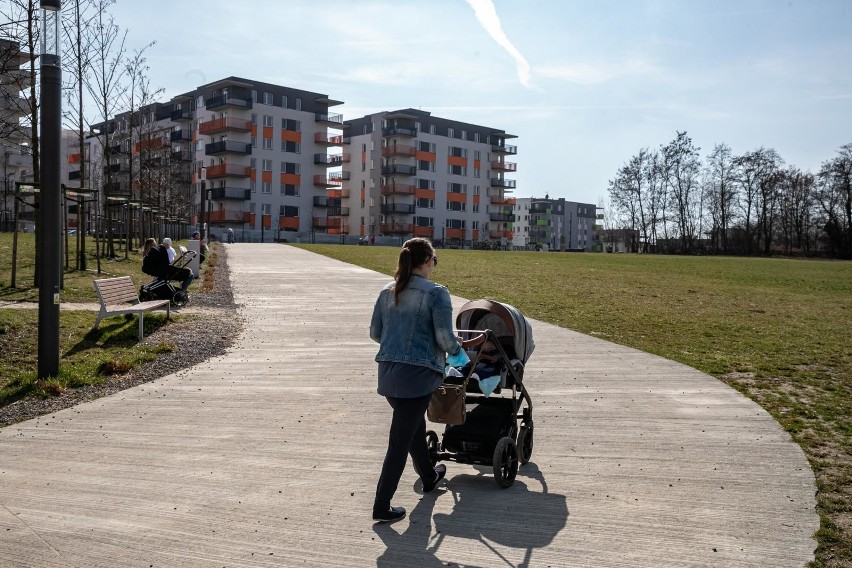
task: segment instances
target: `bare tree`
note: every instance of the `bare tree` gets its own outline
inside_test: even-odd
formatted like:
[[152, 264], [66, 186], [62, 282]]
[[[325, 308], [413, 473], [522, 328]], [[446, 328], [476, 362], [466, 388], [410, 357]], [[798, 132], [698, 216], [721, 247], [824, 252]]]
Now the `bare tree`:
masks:
[[734, 205], [736, 197], [736, 182], [735, 171], [731, 149], [725, 144], [717, 144], [707, 159], [706, 170], [705, 198], [708, 211], [712, 221], [710, 233], [712, 245], [723, 254], [728, 254], [728, 235], [734, 216]]
[[834, 255], [848, 259], [852, 258], [852, 144], [847, 144], [840, 148], [836, 157], [823, 163], [819, 173], [819, 184], [817, 192], [818, 203], [825, 220], [824, 229], [830, 250]]
[[686, 132], [677, 132], [676, 139], [661, 148], [661, 153], [667, 176], [667, 184], [671, 191], [672, 203], [675, 208], [673, 219], [676, 231], [680, 239], [681, 244], [680, 248], [681, 252], [693, 252], [696, 246], [697, 228], [700, 215], [699, 175], [701, 168], [699, 153], [700, 148], [696, 147], [688, 136]]
[[85, 85], [98, 110], [101, 121], [98, 125], [103, 143], [103, 160], [106, 183], [102, 194], [107, 226], [103, 230], [106, 234], [106, 256], [115, 257], [115, 250], [113, 234], [113, 208], [109, 205], [108, 192], [115, 191], [113, 155], [121, 153], [115, 151], [111, 139], [117, 125], [111, 120], [118, 108], [120, 95], [126, 69], [123, 64], [126, 51], [125, 44], [128, 31], [121, 30], [108, 10], [115, 0], [95, 0], [95, 8], [97, 16], [92, 23], [93, 32], [90, 41], [92, 45], [92, 73], [86, 77]]
[[633, 242], [631, 246], [631, 252], [638, 252], [641, 246], [642, 252], [648, 252], [650, 241], [649, 234], [648, 211], [649, 171], [651, 164], [651, 152], [645, 147], [637, 155], [632, 157], [625, 165], [620, 168], [615, 179], [609, 182], [609, 196], [616, 209], [625, 213], [630, 222], [632, 235], [638, 231], [641, 236], [641, 243]]
[[792, 255], [795, 249], [807, 255], [810, 250], [810, 238], [811, 216], [814, 202], [813, 198], [814, 176], [797, 168], [791, 166], [784, 171], [780, 187], [779, 208], [779, 231], [785, 254]]

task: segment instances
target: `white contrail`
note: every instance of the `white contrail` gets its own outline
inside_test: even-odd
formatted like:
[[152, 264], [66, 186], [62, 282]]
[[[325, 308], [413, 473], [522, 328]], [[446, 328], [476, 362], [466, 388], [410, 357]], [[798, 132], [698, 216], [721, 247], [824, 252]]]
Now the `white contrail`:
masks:
[[503, 31], [495, 6], [491, 0], [466, 0], [469, 5], [473, 8], [476, 18], [485, 30], [516, 62], [519, 81], [525, 87], [529, 87], [530, 75], [530, 66], [524, 57], [520, 52], [511, 42]]

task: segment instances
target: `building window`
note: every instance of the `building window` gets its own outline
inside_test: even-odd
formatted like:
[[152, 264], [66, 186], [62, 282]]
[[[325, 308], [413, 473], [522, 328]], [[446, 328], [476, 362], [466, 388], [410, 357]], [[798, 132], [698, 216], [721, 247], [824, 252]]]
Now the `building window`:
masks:
[[272, 116], [268, 115], [264, 115], [263, 118], [263, 126], [266, 127], [272, 127], [273, 125], [273, 121]]
[[255, 125], [257, 124], [257, 115], [256, 113], [252, 113], [251, 116], [251, 123]]
[[290, 119], [282, 118], [282, 124], [281, 128], [284, 130], [295, 131], [301, 131], [301, 121]]
[[262, 169], [265, 171], [271, 171], [272, 167], [272, 160], [267, 159], [263, 159], [262, 162]]
[[296, 109], [294, 110], [301, 111], [302, 109], [302, 102], [301, 98], [296, 98]]
[[283, 208], [283, 213], [285, 217], [299, 217], [299, 207], [295, 206], [291, 206], [285, 205]]
[[301, 153], [301, 144], [297, 142], [291, 141], [286, 141], [282, 140], [281, 149], [283, 152], [296, 153], [298, 154]]
[[300, 174], [300, 164], [291, 162], [281, 162], [281, 173]]
[[467, 168], [463, 166], [448, 165], [448, 173], [452, 175], [467, 175]]
[[269, 182], [262, 182], [262, 193], [265, 194], [271, 194], [271, 183]]
[[418, 216], [414, 218], [415, 226], [422, 227], [434, 227], [434, 219], [431, 217], [426, 217]]
[[474, 150], [474, 160], [480, 160], [481, 158], [481, 152], [478, 150]]
[[281, 195], [290, 196], [299, 196], [299, 190], [298, 186], [291, 184], [281, 184], [280, 191]]
[[452, 128], [448, 128], [447, 131], [447, 137], [452, 138], [454, 137], [454, 129]]
[[466, 211], [466, 203], [453, 202], [447, 201], [446, 204], [446, 209], [450, 211]]
[[263, 138], [263, 148], [271, 151], [273, 142], [272, 138]]
[[422, 160], [418, 160], [418, 169], [423, 171], [434, 172], [435, 170], [435, 163], [433, 162]]
[[286, 95], [282, 95], [281, 100], [281, 105], [283, 108], [287, 108], [288, 106], [288, 98]]
[[458, 219], [447, 219], [445, 224], [446, 228], [459, 229], [466, 229], [466, 221]]
[[264, 95], [264, 104], [269, 105], [273, 105], [273, 97], [272, 93], [265, 92]]
[[467, 140], [467, 132], [464, 130], [463, 129], [460, 133], [460, 138], [463, 140]]
[[475, 132], [474, 135], [474, 141], [478, 143], [479, 141], [480, 143], [480, 134], [477, 132]]
[[429, 134], [435, 135], [436, 133], [436, 127], [433, 123], [429, 128]]
[[256, 193], [256, 181], [252, 180], [251, 182], [250, 180], [250, 185], [251, 193]]
[[251, 136], [251, 142], [252, 148], [257, 148], [257, 145], [256, 136]]
[[252, 101], [256, 103], [258, 100], [258, 93], [256, 90], [252, 90]]
[[[425, 198], [418, 198], [416, 201], [416, 208], [423, 208], [434, 209], [434, 200]], [[430, 224], [425, 226], [431, 226]]]

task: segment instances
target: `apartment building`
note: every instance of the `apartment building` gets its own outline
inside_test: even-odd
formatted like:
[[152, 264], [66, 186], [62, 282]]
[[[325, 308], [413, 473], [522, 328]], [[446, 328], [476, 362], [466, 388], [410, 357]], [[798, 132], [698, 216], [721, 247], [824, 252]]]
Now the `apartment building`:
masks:
[[[0, 230], [12, 230], [14, 202], [13, 196], [16, 182], [32, 180], [33, 172], [30, 129], [20, 121], [29, 114], [29, 105], [22, 91], [29, 89], [31, 85], [28, 69], [21, 67], [29, 65], [30, 55], [20, 49], [17, 43], [7, 40], [0, 40], [0, 117], [0, 168], [3, 178], [0, 182], [2, 197], [0, 201]], [[33, 223], [31, 219], [21, 219], [21, 223]]]
[[514, 208], [516, 220], [516, 230], [512, 244], [515, 248], [552, 250], [557, 251], [584, 251], [599, 250], [600, 246], [599, 237], [595, 229], [596, 205], [567, 201], [563, 198], [553, 199], [546, 196], [543, 198], [518, 198]]
[[346, 156], [333, 150], [342, 146], [340, 131], [343, 127], [342, 115], [329, 114], [329, 108], [342, 103], [322, 94], [236, 77], [230, 77], [198, 87], [165, 103], [153, 103], [132, 114], [124, 113], [97, 127], [98, 147], [91, 148], [92, 163], [104, 162], [92, 168], [92, 185], [103, 188], [105, 201], [125, 208], [138, 202], [139, 209], [132, 223], [144, 222], [146, 208], [156, 215], [189, 221], [187, 230], [206, 221], [213, 236], [222, 239], [229, 228], [243, 241], [270, 240], [336, 229], [325, 222], [328, 199], [338, 199], [342, 184], [340, 166]]
[[[410, 109], [381, 112], [345, 122], [343, 137], [343, 155], [349, 157], [343, 164], [341, 201], [332, 206], [341, 206], [341, 221], [351, 235], [405, 238], [413, 236], [429, 237], [444, 246], [478, 246], [510, 243], [512, 238], [514, 198], [507, 196], [515, 187], [517, 182], [504, 176], [516, 170], [516, 163], [506, 161], [506, 157], [517, 153], [516, 147], [505, 143], [514, 136], [498, 129], [436, 117], [428, 112]], [[335, 219], [338, 211], [329, 204], [329, 219]]]

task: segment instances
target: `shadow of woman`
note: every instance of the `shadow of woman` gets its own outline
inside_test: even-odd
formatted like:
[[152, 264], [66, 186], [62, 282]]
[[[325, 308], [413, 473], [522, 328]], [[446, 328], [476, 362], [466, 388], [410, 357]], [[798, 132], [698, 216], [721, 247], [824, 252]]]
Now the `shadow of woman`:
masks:
[[[459, 562], [449, 558], [438, 559], [437, 555], [446, 536], [469, 539], [486, 547], [494, 555], [483, 565], [529, 567], [534, 549], [546, 547], [567, 525], [569, 515], [566, 496], [549, 493], [543, 474], [531, 461], [521, 469], [513, 486], [504, 490], [496, 489], [490, 476], [490, 468], [481, 468], [478, 475], [465, 474], [453, 476], [448, 483], [451, 493], [455, 503], [451, 514], [432, 514], [437, 496], [425, 495], [411, 513], [408, 527], [401, 535], [388, 526], [377, 526], [373, 528], [388, 548], [376, 562], [379, 567], [402, 566], [447, 566], [447, 562], [470, 566], [469, 562]], [[523, 550], [523, 559], [515, 562], [499, 550], [497, 546]], [[542, 488], [533, 490], [523, 480], [524, 476]], [[433, 537], [432, 521], [435, 526]]]

